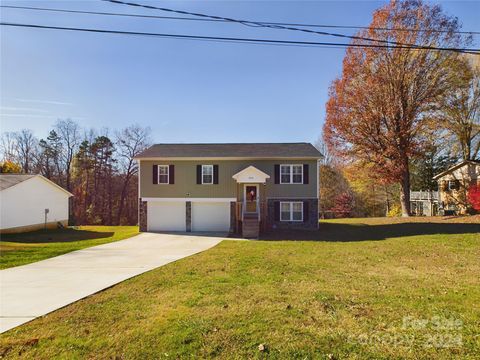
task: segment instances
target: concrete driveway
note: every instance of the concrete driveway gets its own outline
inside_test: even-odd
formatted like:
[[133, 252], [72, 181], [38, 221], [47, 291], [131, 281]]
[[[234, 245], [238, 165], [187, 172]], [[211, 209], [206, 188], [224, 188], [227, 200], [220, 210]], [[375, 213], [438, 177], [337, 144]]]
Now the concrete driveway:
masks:
[[32, 320], [127, 279], [158, 267], [208, 249], [214, 246], [225, 238], [219, 237], [187, 235], [183, 234], [165, 234], [143, 233], [132, 238], [72, 252], [56, 257], [30, 264], [0, 271], [0, 333]]

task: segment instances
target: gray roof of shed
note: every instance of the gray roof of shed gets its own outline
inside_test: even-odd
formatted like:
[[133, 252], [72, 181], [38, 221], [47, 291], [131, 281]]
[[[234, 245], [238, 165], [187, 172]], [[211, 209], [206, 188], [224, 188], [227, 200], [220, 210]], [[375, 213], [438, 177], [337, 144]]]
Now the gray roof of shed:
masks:
[[0, 191], [1, 191], [17, 184], [36, 176], [37, 175], [19, 174], [0, 174]]
[[156, 144], [147, 149], [137, 156], [136, 159], [157, 158], [248, 158], [321, 158], [322, 154], [310, 143], [303, 142], [301, 143], [232, 143], [176, 144]]

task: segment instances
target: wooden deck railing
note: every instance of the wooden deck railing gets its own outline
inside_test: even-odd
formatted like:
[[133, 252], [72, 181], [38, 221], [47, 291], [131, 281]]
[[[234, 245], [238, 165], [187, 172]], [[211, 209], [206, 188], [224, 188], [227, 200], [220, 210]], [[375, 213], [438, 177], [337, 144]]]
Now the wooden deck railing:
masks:
[[433, 200], [438, 201], [439, 199], [439, 192], [437, 191], [410, 191], [410, 199], [411, 201], [420, 200]]

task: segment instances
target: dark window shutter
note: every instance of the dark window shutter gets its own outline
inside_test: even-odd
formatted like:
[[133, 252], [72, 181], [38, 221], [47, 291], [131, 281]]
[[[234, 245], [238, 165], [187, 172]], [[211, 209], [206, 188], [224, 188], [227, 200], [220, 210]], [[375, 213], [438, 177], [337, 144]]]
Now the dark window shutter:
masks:
[[276, 221], [280, 221], [280, 203], [279, 201], [275, 201], [274, 204], [274, 220]]
[[202, 167], [201, 165], [197, 165], [197, 184], [202, 184]]
[[303, 204], [303, 222], [308, 222], [309, 220], [309, 203], [308, 201], [304, 201]]
[[307, 164], [303, 164], [303, 184], [309, 184], [309, 165]]
[[153, 165], [153, 184], [158, 184], [158, 167], [157, 165]]
[[169, 165], [169, 184], [174, 184], [175, 182], [175, 174], [174, 165]]
[[218, 175], [219, 166], [217, 165], [213, 165], [213, 182], [214, 184], [218, 184], [219, 182], [219, 173]]
[[279, 184], [280, 182], [280, 166], [279, 164], [275, 164], [274, 167], [274, 182], [275, 184]]

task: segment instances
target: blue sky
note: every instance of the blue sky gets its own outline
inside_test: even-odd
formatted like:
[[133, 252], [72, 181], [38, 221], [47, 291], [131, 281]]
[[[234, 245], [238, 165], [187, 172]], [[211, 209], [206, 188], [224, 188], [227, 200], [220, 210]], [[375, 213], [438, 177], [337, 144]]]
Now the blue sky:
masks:
[[[157, 142], [245, 142], [316, 141], [323, 123], [329, 84], [340, 73], [344, 49], [266, 46], [83, 33], [1, 27], [1, 72], [0, 83], [1, 131], [15, 131], [28, 127], [43, 138], [57, 118], [73, 118], [85, 127], [117, 129], [135, 123], [151, 127], [153, 140]], [[158, 1], [150, 3], [177, 9], [252, 20], [347, 25], [368, 25], [374, 10], [382, 5], [384, 1], [327, 2], [317, 1]], [[336, 38], [269, 29], [248, 28], [243, 25], [114, 17], [1, 9], [1, 21], [75, 27], [85, 27], [150, 32], [338, 42]], [[169, 15], [155, 10], [140, 9], [96, 1], [4, 1], [3, 5], [29, 6], [156, 15]], [[465, 30], [479, 31], [480, 2], [472, 1], [440, 2], [446, 12], [459, 18]], [[352, 35], [351, 30], [335, 30]]]

